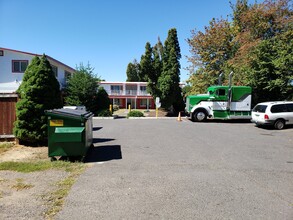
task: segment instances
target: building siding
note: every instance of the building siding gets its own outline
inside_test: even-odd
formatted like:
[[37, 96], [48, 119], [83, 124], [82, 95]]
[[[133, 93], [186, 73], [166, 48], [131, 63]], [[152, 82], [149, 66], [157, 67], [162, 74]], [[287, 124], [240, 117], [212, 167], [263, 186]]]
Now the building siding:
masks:
[[[30, 64], [33, 57], [37, 56], [41, 56], [41, 55], [30, 53], [19, 51], [12, 50], [4, 48], [0, 48], [3, 52], [3, 56], [0, 56], [0, 83], [4, 83], [18, 81], [22, 81], [22, 79], [24, 75], [24, 73], [18, 73], [12, 72], [12, 61], [15, 60], [28, 60], [29, 65]], [[75, 70], [72, 68], [54, 59], [49, 56], [47, 56], [47, 58], [51, 65], [57, 66], [58, 70], [58, 74], [57, 79], [59, 82], [62, 88], [64, 87], [66, 82], [65, 75], [65, 71], [69, 72], [72, 74]]]
[[[104, 81], [99, 83], [99, 85], [105, 89], [108, 94], [112, 104], [116, 104], [118, 102], [115, 100], [119, 100], [119, 108], [128, 108], [129, 105], [131, 105], [131, 108], [142, 109], [154, 109], [155, 107], [153, 97], [149, 94], [146, 91], [147, 82], [104, 82]], [[147, 99], [148, 101], [148, 107], [147, 105], [143, 105], [141, 104], [142, 100], [144, 100]], [[118, 90], [113, 90], [110, 88], [114, 87], [117, 87], [118, 86], [121, 88]], [[144, 90], [141, 89], [144, 88]]]

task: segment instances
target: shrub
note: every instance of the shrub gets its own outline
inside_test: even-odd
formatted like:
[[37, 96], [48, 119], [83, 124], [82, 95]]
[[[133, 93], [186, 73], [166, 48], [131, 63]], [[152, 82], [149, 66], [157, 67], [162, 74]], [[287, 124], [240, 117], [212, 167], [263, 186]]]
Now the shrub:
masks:
[[109, 109], [104, 109], [99, 111], [95, 114], [99, 117], [111, 117], [112, 115], [112, 114]]
[[129, 112], [127, 116], [128, 117], [144, 117], [144, 114], [142, 112], [135, 110], [133, 110]]
[[17, 91], [20, 97], [20, 101], [17, 102], [16, 107], [16, 113], [17, 119], [14, 124], [14, 134], [16, 138], [18, 138], [21, 143], [29, 145], [38, 145], [46, 143], [47, 137], [47, 118], [44, 113], [44, 110], [58, 108], [62, 107], [62, 102], [61, 97], [60, 86], [55, 76], [51, 66], [45, 55], [40, 58], [35, 56], [26, 70], [24, 74], [23, 81]]
[[110, 104], [110, 100], [108, 95], [106, 91], [103, 87], [99, 87], [98, 89], [97, 96], [97, 101], [96, 99], [98, 111], [101, 111], [109, 108]]
[[[83, 105], [85, 106], [87, 110], [93, 112], [93, 113], [99, 110], [98, 108], [97, 91], [98, 88], [97, 79], [93, 72], [94, 69], [89, 65], [85, 66], [81, 63], [74, 74], [68, 80], [66, 91], [67, 94], [65, 98], [66, 105], [76, 106]], [[104, 108], [99, 108], [102, 109]]]

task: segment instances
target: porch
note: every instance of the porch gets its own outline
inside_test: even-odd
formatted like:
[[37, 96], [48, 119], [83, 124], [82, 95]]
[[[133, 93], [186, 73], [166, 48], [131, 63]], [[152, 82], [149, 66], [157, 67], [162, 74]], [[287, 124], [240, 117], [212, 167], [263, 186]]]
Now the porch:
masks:
[[110, 97], [111, 104], [114, 106], [115, 105], [119, 106], [120, 109], [128, 109], [129, 107], [132, 109], [144, 109], [148, 110], [151, 109], [155, 109], [155, 105], [154, 101], [152, 97], [140, 97], [134, 96], [136, 97]]

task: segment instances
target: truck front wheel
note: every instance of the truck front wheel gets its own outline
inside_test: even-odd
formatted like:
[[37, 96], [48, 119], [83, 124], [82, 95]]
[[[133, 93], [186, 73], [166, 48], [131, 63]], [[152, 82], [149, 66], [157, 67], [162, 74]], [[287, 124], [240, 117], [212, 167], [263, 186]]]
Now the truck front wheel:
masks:
[[206, 110], [198, 110], [194, 112], [193, 117], [193, 121], [202, 122], [206, 120], [207, 119], [207, 115], [205, 111]]

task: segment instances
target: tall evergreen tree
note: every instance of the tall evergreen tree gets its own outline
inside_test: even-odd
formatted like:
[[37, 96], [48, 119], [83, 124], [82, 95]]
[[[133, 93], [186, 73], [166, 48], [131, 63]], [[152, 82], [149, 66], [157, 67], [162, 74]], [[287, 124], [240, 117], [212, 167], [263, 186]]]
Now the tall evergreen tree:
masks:
[[162, 72], [162, 62], [163, 46], [160, 40], [160, 38], [158, 38], [158, 40], [157, 44], [153, 47], [152, 52], [152, 58], [153, 56], [152, 63], [152, 71], [151, 71], [147, 73], [148, 79], [147, 89], [148, 91], [154, 98], [159, 97], [160, 97], [160, 92], [158, 82], [158, 80]]
[[67, 105], [73, 105], [75, 106], [80, 105], [84, 105], [88, 111], [90, 111], [94, 113], [98, 110], [97, 95], [98, 86], [97, 79], [93, 72], [94, 70], [89, 63], [86, 67], [82, 64], [80, 64], [80, 65], [81, 66], [77, 67], [77, 70], [73, 76], [69, 79], [67, 87], [67, 96], [65, 97], [65, 101]]
[[152, 49], [151, 45], [148, 41], [145, 46], [145, 54], [141, 56], [140, 67], [141, 68], [140, 75], [140, 80], [144, 82], [148, 81], [148, 74], [152, 73], [153, 71], [153, 69], [152, 62], [153, 64]]
[[26, 70], [24, 75], [22, 84], [17, 91], [20, 97], [20, 101], [16, 104], [16, 111], [17, 119], [14, 125], [14, 135], [24, 144], [44, 144], [47, 137], [47, 122], [45, 114], [44, 116], [44, 111], [50, 109], [58, 108], [62, 107], [62, 102], [61, 97], [60, 86], [55, 76], [51, 66], [45, 55], [40, 58], [36, 56], [33, 58], [31, 63]]
[[139, 82], [140, 80], [140, 65], [135, 58], [133, 62], [128, 64], [126, 72], [127, 78], [126, 82]]
[[160, 37], [158, 37], [158, 39], [157, 43], [154, 47], [154, 49], [159, 55], [161, 61], [162, 59], [162, 58], [164, 51], [164, 47], [161, 41]]
[[184, 104], [181, 92], [181, 89], [179, 85], [180, 81], [180, 61], [181, 55], [179, 43], [177, 36], [177, 30], [174, 28], [169, 30], [167, 38], [165, 42], [163, 56], [163, 69], [162, 73], [158, 79], [159, 89], [161, 93], [161, 100], [163, 108], [168, 108], [173, 106], [176, 111], [180, 111], [184, 110]]

